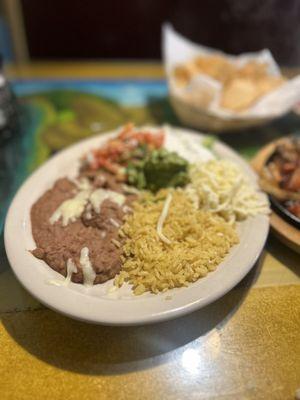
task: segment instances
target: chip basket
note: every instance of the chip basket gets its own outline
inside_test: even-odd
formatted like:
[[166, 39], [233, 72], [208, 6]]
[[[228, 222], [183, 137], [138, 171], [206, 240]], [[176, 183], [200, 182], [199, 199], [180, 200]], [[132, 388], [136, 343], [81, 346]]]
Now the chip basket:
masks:
[[202, 130], [219, 134], [231, 131], [237, 131], [248, 128], [260, 126], [266, 124], [272, 120], [272, 118], [250, 119], [224, 119], [211, 114], [206, 110], [191, 105], [175, 96], [170, 93], [170, 101], [177, 116], [181, 123], [185, 126]]

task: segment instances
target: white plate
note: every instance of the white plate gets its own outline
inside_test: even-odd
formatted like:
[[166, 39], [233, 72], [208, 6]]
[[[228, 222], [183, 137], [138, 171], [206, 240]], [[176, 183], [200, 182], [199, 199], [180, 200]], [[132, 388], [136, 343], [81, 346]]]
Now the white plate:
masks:
[[[219, 298], [236, 285], [247, 273], [251, 269], [261, 252], [268, 234], [269, 224], [268, 217], [261, 215], [247, 220], [238, 226], [240, 243], [231, 249], [230, 253], [214, 272], [209, 273], [207, 277], [201, 279], [185, 288], [175, 289], [159, 295], [147, 294], [140, 296], [132, 296], [129, 286], [125, 286], [112, 293], [108, 293], [108, 289], [112, 286], [112, 281], [88, 289], [78, 284], [72, 283], [67, 287], [50, 285], [46, 282], [52, 279], [63, 279], [61, 275], [55, 272], [42, 261], [33, 257], [29, 251], [36, 247], [31, 233], [30, 210], [33, 204], [60, 176], [75, 176], [78, 166], [78, 159], [87, 151], [98, 146], [115, 132], [94, 137], [78, 143], [59, 153], [53, 157], [28, 178], [16, 195], [8, 212], [5, 228], [5, 243], [8, 259], [16, 276], [25, 288], [43, 304], [70, 317], [95, 323], [114, 325], [125, 325], [151, 323], [176, 317], [200, 308]], [[200, 158], [211, 158], [210, 153], [200, 145], [203, 136], [194, 132], [180, 129], [167, 128], [167, 136], [166, 147], [176, 150], [191, 161]], [[214, 151], [220, 156], [235, 161], [254, 183], [257, 178], [245, 161], [224, 144], [217, 142], [214, 147]]]

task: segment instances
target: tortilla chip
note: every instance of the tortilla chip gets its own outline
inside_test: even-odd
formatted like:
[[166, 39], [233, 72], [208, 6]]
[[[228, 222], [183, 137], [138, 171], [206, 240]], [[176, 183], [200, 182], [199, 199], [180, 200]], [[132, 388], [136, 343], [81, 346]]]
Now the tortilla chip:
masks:
[[220, 103], [221, 107], [237, 112], [242, 111], [248, 108], [255, 102], [259, 95], [256, 84], [252, 80], [243, 78], [237, 78], [230, 81], [224, 88], [221, 97]]
[[200, 73], [205, 74], [221, 82], [224, 82], [231, 78], [235, 73], [236, 71], [234, 64], [229, 61], [224, 57], [219, 55], [215, 55], [211, 56], [201, 56], [197, 57], [194, 61], [197, 72]]
[[174, 75], [176, 83], [179, 87], [183, 87], [187, 86], [192, 78], [198, 73], [195, 67], [195, 65], [193, 61], [191, 61], [184, 64], [178, 65], [177, 65], [174, 70]]
[[285, 79], [281, 77], [267, 76], [260, 79], [256, 82], [259, 93], [260, 91], [260, 96], [262, 96], [276, 89], [284, 83]]
[[191, 73], [189, 70], [189, 69], [182, 65], [178, 66], [176, 66], [174, 70], [174, 75], [176, 83], [179, 87], [183, 87], [187, 86], [191, 78]]
[[245, 78], [251, 78], [256, 79], [268, 76], [267, 65], [266, 63], [261, 63], [257, 61], [253, 60], [254, 61], [249, 61], [240, 68], [238, 69], [237, 73], [238, 77]]
[[202, 87], [202, 89], [200, 90], [194, 91], [190, 91], [187, 93], [185, 93], [185, 98], [189, 104], [191, 104], [202, 109], [207, 109], [210, 105], [214, 97], [214, 94], [209, 87]]
[[[174, 70], [174, 74], [177, 86], [182, 87], [187, 86], [192, 78], [198, 74], [204, 74], [222, 83], [223, 87], [221, 95], [220, 106], [231, 111], [240, 112], [245, 110], [252, 106], [261, 97], [282, 85], [285, 79], [280, 76], [276, 77], [269, 75], [268, 69], [268, 65], [255, 60], [248, 61], [243, 66], [239, 67], [222, 55], [211, 55], [205, 56], [201, 55], [184, 64], [177, 66]], [[211, 93], [205, 91], [202, 93], [189, 93], [189, 99], [202, 108], [210, 105], [212, 100]]]

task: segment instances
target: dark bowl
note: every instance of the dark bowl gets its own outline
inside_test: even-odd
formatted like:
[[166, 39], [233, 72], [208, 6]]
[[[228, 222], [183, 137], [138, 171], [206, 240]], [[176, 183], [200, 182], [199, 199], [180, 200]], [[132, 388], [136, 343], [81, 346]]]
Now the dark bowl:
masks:
[[273, 211], [274, 211], [279, 215], [287, 222], [299, 229], [300, 229], [300, 220], [297, 216], [293, 214], [282, 204], [273, 196], [270, 195], [269, 197]]

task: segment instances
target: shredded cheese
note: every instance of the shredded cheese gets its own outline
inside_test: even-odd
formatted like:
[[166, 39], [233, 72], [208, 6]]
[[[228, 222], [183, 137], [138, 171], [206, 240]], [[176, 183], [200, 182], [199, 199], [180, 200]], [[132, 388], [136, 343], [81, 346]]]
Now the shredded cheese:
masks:
[[75, 185], [76, 185], [79, 190], [89, 190], [91, 189], [91, 185], [88, 179], [86, 178], [81, 178], [79, 179], [74, 179], [72, 180]]
[[85, 189], [80, 191], [72, 198], [64, 201], [60, 205], [54, 212], [48, 221], [52, 224], [62, 219], [62, 225], [67, 226], [71, 222], [75, 222], [79, 218], [80, 218], [86, 207], [87, 212], [86, 216], [89, 220], [92, 218], [91, 209], [93, 208], [96, 213], [100, 213], [102, 204], [105, 200], [109, 200], [115, 203], [120, 207], [124, 204], [126, 199], [124, 195], [110, 190], [102, 189], [97, 189], [93, 191], [87, 187], [87, 182], [83, 181], [82, 184]]
[[68, 285], [70, 283], [71, 279], [73, 273], [77, 273], [77, 268], [75, 264], [72, 260], [73, 259], [68, 259], [67, 262], [67, 275], [64, 282], [64, 285]]
[[106, 200], [110, 200], [110, 201], [114, 202], [120, 206], [124, 204], [126, 199], [124, 195], [110, 190], [106, 190], [101, 188], [96, 190], [92, 193], [90, 197], [90, 201], [96, 213], [100, 213], [101, 208], [101, 204]]
[[111, 239], [111, 241], [116, 247], [120, 248], [121, 247], [121, 243], [115, 239], [113, 239], [115, 238]]
[[132, 186], [131, 186], [124, 184], [123, 185], [123, 189], [126, 193], [131, 194], [139, 194], [140, 192], [139, 190]]
[[172, 195], [173, 194], [169, 193], [165, 201], [162, 212], [159, 218], [157, 225], [157, 233], [161, 241], [162, 241], [167, 244], [171, 244], [171, 241], [162, 233], [163, 225], [167, 217], [171, 201], [172, 201]]
[[88, 287], [92, 286], [96, 276], [96, 274], [92, 266], [89, 256], [89, 248], [85, 247], [81, 249], [80, 258], [80, 264], [82, 268], [83, 278], [83, 284]]
[[62, 281], [58, 280], [51, 280], [47, 282], [51, 285], [58, 286], [68, 286], [71, 281], [72, 274], [78, 272], [75, 263], [71, 260], [73, 259], [68, 259], [67, 262], [67, 274], [66, 278]]
[[130, 207], [126, 205], [124, 205], [122, 209], [124, 212], [125, 213], [133, 212], [133, 209]]
[[265, 196], [256, 189], [242, 172], [238, 166], [229, 160], [209, 160], [211, 161], [198, 163], [191, 166], [190, 171], [191, 184], [188, 186], [187, 191], [196, 206], [211, 212], [218, 214], [230, 223], [243, 220], [250, 216], [254, 216], [258, 214], [268, 214], [270, 211], [268, 202]]
[[62, 225], [67, 226], [69, 222], [73, 222], [81, 216], [88, 201], [90, 194], [90, 190], [84, 190], [79, 192], [72, 198], [64, 201], [51, 216], [49, 222], [53, 224], [58, 221], [62, 218]]
[[114, 227], [119, 228], [120, 227], [120, 223], [114, 219], [112, 218], [109, 219], [111, 223]]

